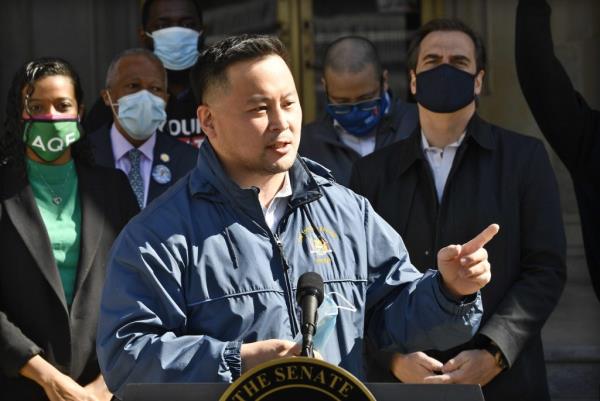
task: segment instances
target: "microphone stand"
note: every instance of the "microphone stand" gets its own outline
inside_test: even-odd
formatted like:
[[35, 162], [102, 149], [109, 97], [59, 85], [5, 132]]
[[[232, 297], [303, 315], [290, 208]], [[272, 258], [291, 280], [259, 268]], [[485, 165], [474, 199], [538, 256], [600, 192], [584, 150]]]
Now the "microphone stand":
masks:
[[313, 338], [313, 334], [312, 334], [315, 330], [314, 326], [310, 325], [307, 325], [306, 330], [303, 327], [302, 346], [301, 356], [309, 357], [314, 359]]

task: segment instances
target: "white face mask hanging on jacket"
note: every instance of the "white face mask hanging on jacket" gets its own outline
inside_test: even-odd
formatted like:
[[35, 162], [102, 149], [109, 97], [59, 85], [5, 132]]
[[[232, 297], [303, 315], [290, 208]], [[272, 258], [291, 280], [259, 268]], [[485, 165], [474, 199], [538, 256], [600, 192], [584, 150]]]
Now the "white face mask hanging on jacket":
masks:
[[[330, 292], [325, 295], [322, 304], [318, 307], [317, 314], [317, 326], [315, 334], [313, 338], [313, 347], [316, 352], [324, 352], [332, 335], [335, 330], [339, 310], [345, 310], [353, 313], [357, 311], [356, 307], [340, 293], [336, 292]], [[300, 345], [302, 342], [302, 334], [299, 332], [294, 341]], [[332, 296], [334, 294], [341, 303], [341, 304], [336, 303]]]
[[196, 62], [199, 56], [198, 43], [201, 33], [192, 29], [175, 26], [158, 30], [151, 33], [146, 32], [146, 35], [152, 38], [154, 43], [154, 52], [160, 59], [166, 69], [176, 71], [184, 70], [192, 67]]
[[115, 105], [110, 97], [110, 93], [107, 93], [111, 106], [121, 126], [129, 135], [133, 139], [142, 141], [148, 139], [157, 129], [162, 124], [166, 121], [165, 101], [161, 98], [152, 94], [146, 90], [142, 90], [119, 98], [117, 103], [118, 107], [118, 113], [114, 111]]

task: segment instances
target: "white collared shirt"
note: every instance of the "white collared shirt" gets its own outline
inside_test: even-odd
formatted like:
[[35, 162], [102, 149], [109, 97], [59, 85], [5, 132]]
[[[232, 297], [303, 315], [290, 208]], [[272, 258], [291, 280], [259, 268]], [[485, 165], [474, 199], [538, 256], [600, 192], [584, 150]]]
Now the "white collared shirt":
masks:
[[441, 202], [446, 182], [450, 171], [458, 148], [464, 139], [466, 133], [463, 133], [457, 141], [446, 146], [442, 149], [437, 147], [430, 146], [422, 130], [421, 132], [422, 146], [425, 155], [432, 170], [438, 201]]
[[272, 233], [275, 233], [278, 225], [286, 210], [288, 201], [292, 194], [291, 181], [290, 182], [289, 172], [286, 172], [283, 184], [270, 203], [266, 207], [262, 207], [262, 209], [266, 222]]
[[372, 132], [365, 136], [360, 137], [353, 135], [349, 133], [341, 126], [337, 120], [334, 120], [334, 127], [338, 134], [341, 142], [356, 152], [362, 157], [363, 157], [371, 153], [375, 150], [376, 142], [376, 129], [372, 130]]
[[[114, 123], [111, 126], [110, 134], [112, 149], [115, 162], [115, 167], [128, 175], [131, 168], [131, 164], [128, 156], [128, 152], [135, 147], [119, 132]], [[138, 148], [142, 154], [140, 161], [140, 171], [144, 186], [144, 200], [143, 207], [147, 204], [148, 193], [153, 160], [153, 153], [156, 140], [156, 132]]]

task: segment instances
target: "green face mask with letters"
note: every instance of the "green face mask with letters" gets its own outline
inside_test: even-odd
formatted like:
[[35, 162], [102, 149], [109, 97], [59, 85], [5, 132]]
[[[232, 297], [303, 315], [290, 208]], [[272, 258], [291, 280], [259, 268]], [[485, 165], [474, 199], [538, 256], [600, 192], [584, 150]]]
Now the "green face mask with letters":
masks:
[[47, 162], [51, 162], [63, 155], [70, 146], [81, 138], [80, 124], [77, 118], [58, 119], [46, 118], [24, 119], [24, 129], [23, 140], [27, 146], [31, 149], [43, 160]]

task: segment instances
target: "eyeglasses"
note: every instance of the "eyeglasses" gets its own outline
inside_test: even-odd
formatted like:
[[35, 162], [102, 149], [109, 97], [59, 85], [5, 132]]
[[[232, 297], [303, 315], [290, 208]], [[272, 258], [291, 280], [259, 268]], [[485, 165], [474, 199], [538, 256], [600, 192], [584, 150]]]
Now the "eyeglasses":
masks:
[[367, 112], [375, 110], [380, 104], [381, 98], [377, 96], [377, 98], [367, 100], [355, 103], [349, 103], [339, 104], [329, 103], [328, 105], [335, 115], [342, 115], [350, 113], [354, 108], [358, 109], [359, 111], [363, 111]]

